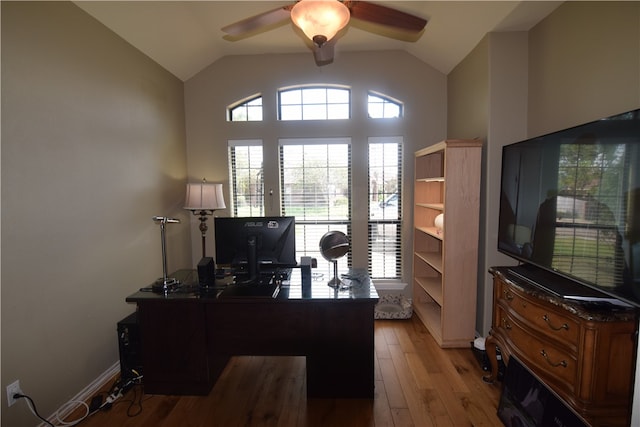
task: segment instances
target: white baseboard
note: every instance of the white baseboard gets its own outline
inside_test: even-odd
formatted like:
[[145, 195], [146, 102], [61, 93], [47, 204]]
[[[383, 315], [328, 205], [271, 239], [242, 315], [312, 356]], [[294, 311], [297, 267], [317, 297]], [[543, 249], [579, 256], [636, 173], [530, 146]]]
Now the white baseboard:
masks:
[[[109, 382], [120, 372], [120, 362], [116, 361], [115, 363], [66, 403], [62, 405], [59, 409], [47, 418], [48, 421], [57, 426], [58, 422], [56, 415], [62, 420], [78, 408], [78, 405], [74, 405], [73, 402], [81, 401], [86, 402], [92, 397]], [[42, 423], [37, 426], [40, 427], [46, 427], [46, 423]]]

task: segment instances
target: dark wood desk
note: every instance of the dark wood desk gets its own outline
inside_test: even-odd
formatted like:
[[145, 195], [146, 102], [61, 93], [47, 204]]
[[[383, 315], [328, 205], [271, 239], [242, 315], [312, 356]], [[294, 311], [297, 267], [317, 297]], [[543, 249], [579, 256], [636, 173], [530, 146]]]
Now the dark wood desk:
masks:
[[[306, 357], [307, 381], [307, 397], [372, 398], [374, 393], [374, 307], [379, 297], [365, 272], [355, 271], [359, 278], [352, 289], [345, 291], [336, 291], [326, 285], [328, 279], [306, 283], [303, 288], [299, 269], [294, 269], [289, 286], [283, 285], [276, 298], [253, 297], [231, 298], [220, 298], [219, 292], [200, 293], [197, 286], [188, 286], [181, 292], [162, 294], [140, 291], [126, 298], [127, 302], [137, 303], [145, 392], [151, 394], [171, 394], [204, 395], [209, 392], [232, 355], [297, 355]], [[198, 282], [195, 271], [183, 270], [173, 275], [183, 283], [189, 284]]]

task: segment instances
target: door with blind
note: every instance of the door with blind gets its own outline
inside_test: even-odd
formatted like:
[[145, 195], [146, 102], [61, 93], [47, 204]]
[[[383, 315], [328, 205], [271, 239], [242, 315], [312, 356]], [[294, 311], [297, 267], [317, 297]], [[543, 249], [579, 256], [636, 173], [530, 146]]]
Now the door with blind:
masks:
[[[281, 211], [283, 216], [296, 216], [296, 243], [297, 259], [305, 255], [318, 259], [318, 268], [314, 270], [314, 279], [319, 280], [329, 280], [333, 274], [331, 264], [322, 257], [319, 251], [319, 241], [327, 231], [338, 230], [351, 237], [351, 142], [349, 138], [314, 138], [310, 139], [280, 139]], [[350, 253], [338, 262], [339, 274], [346, 272], [352, 263]]]

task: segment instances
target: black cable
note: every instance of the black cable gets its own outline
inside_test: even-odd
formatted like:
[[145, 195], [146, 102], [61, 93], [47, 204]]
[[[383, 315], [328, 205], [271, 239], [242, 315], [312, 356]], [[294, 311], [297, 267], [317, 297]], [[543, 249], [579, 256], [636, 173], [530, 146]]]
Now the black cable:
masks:
[[126, 411], [127, 416], [131, 418], [135, 417], [142, 413], [143, 408], [142, 404], [143, 400], [149, 400], [147, 399], [143, 399], [144, 394], [142, 390], [141, 384], [136, 384], [131, 390], [134, 396], [130, 399], [121, 399], [113, 404], [121, 404], [128, 403], [129, 405]]
[[12, 396], [16, 399], [21, 398], [26, 398], [29, 402], [31, 406], [33, 414], [35, 415], [41, 420], [49, 426], [52, 427], [56, 427], [46, 419], [41, 416], [38, 412], [36, 408], [36, 406], [32, 398], [26, 395], [17, 393]]
[[[141, 386], [133, 387], [133, 392], [134, 396], [130, 405], [127, 410], [127, 414], [129, 417], [133, 417], [137, 416], [141, 413], [143, 409], [142, 405], [143, 391]], [[138, 411], [134, 412], [133, 411], [136, 406]], [[141, 393], [138, 395], [138, 391]]]

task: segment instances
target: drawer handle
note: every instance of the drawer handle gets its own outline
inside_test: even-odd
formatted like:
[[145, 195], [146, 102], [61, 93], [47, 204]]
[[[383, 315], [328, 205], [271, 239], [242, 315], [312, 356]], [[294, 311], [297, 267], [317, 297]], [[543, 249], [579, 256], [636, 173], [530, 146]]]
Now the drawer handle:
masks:
[[548, 355], [544, 349], [542, 349], [540, 353], [545, 359], [550, 366], [555, 367], [561, 366], [565, 368], [567, 367], [567, 362], [564, 360], [563, 360], [558, 363], [554, 363], [550, 361]]
[[543, 319], [548, 325], [552, 330], [557, 331], [564, 329], [565, 330], [569, 330], [569, 327], [567, 323], [562, 324], [560, 327], [555, 327], [552, 325], [551, 325], [549, 316], [546, 313], [544, 316], [543, 314]]
[[512, 327], [511, 325], [505, 317], [503, 320], [502, 318], [502, 322], [505, 329], [510, 330], [512, 329]]
[[513, 300], [514, 296], [509, 292], [505, 290], [504, 293], [505, 299], [509, 300], [509, 301]]

